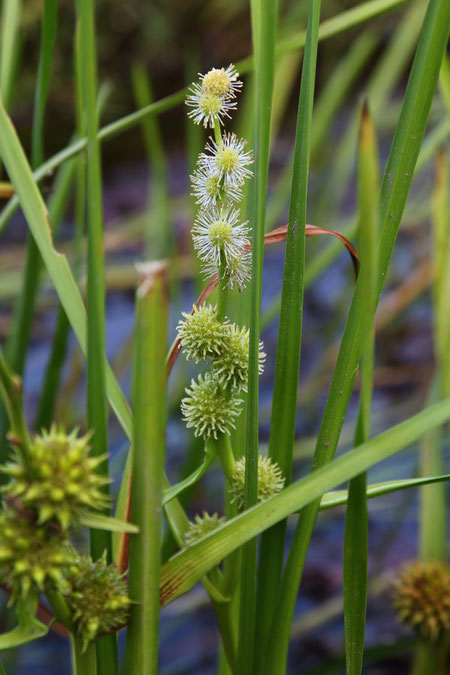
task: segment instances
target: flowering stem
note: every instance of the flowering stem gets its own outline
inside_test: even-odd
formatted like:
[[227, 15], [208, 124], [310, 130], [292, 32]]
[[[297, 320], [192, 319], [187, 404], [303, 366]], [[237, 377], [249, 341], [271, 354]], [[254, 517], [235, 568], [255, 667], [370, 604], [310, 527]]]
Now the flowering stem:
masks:
[[216, 144], [220, 147], [223, 145], [221, 129], [220, 122], [216, 119], [214, 128], [215, 140]]
[[72, 675], [96, 675], [96, 658], [95, 647], [92, 642], [83, 653], [82, 648], [82, 643], [79, 637], [72, 636]]
[[226, 262], [225, 255], [223, 251], [221, 251], [220, 260], [219, 274], [218, 293], [218, 320], [222, 322], [225, 318], [228, 298], [228, 290], [229, 290], [227, 274], [226, 269]]
[[73, 624], [70, 610], [64, 597], [60, 591], [48, 589], [45, 594], [48, 601], [55, 615], [55, 619], [64, 625], [69, 631], [73, 632]]
[[216, 442], [217, 443], [218, 453], [226, 478], [230, 483], [236, 471], [236, 464], [230, 438], [228, 434], [224, 433], [225, 434], [220, 434]]

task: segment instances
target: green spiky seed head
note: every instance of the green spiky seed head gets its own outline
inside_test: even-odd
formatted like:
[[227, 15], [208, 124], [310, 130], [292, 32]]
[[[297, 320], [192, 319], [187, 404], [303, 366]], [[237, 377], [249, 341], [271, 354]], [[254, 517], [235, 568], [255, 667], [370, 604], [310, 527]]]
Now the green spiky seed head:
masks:
[[[249, 354], [249, 331], [244, 327], [241, 329], [234, 324], [227, 326], [224, 332], [224, 345], [219, 355], [213, 359], [212, 370], [217, 377], [220, 384], [229, 386], [238, 391], [247, 391]], [[259, 373], [262, 374], [264, 367], [265, 354], [263, 351], [263, 342], [259, 343]]]
[[89, 434], [78, 438], [76, 429], [68, 436], [63, 429], [53, 425], [49, 431], [44, 431], [33, 439], [28, 464], [24, 465], [20, 459], [7, 465], [3, 470], [11, 479], [5, 490], [8, 494], [17, 499], [27, 508], [37, 512], [39, 524], [56, 521], [66, 530], [72, 522], [77, 521], [80, 514], [87, 509], [103, 509], [109, 504], [101, 488], [110, 481], [106, 478], [98, 474], [97, 469], [100, 463], [104, 461], [105, 457], [94, 458], [90, 456]]
[[74, 559], [67, 572], [68, 589], [65, 593], [77, 634], [81, 638], [84, 652], [90, 642], [99, 636], [113, 632], [126, 625], [130, 602], [125, 581], [116, 566], [107, 564], [105, 556], [93, 562], [89, 556], [79, 556]]
[[31, 591], [42, 591], [46, 586], [61, 589], [65, 588], [64, 570], [72, 559], [72, 555], [65, 532], [58, 526], [39, 525], [29, 512], [8, 507], [0, 513], [0, 577], [11, 589], [13, 598], [24, 597]]
[[219, 433], [225, 433], [230, 434], [231, 430], [235, 428], [235, 418], [240, 415], [242, 400], [237, 398], [234, 394], [229, 395], [221, 389], [215, 377], [208, 372], [205, 376], [200, 375], [197, 382], [191, 380], [191, 387], [186, 389], [187, 396], [181, 401], [181, 408], [186, 426], [194, 429], [195, 436], [201, 436], [206, 440], [211, 437], [217, 438]]
[[[280, 468], [277, 463], [272, 461], [270, 458], [258, 455], [258, 502], [261, 502], [282, 490], [284, 486], [285, 480]], [[236, 463], [236, 470], [230, 486], [230, 491], [233, 496], [232, 501], [237, 503], [238, 509], [241, 510], [244, 505], [245, 483], [245, 458], [241, 458]]]
[[212, 358], [220, 354], [223, 348], [224, 338], [224, 331], [227, 321], [220, 322], [217, 317], [217, 307], [207, 304], [205, 304], [198, 308], [194, 305], [193, 314], [183, 313], [185, 320], [180, 322], [177, 329], [182, 348], [188, 360], [193, 359], [197, 364], [201, 359]]
[[406, 566], [396, 581], [393, 602], [400, 621], [409, 627], [417, 631], [426, 642], [436, 642], [442, 636], [450, 631], [450, 568], [447, 563], [438, 561], [417, 561]]
[[198, 513], [195, 517], [194, 522], [190, 522], [189, 527], [183, 537], [186, 546], [193, 544], [196, 540], [204, 536], [213, 531], [226, 520], [224, 517], [219, 517], [217, 513], [211, 515], [204, 511], [201, 517]]

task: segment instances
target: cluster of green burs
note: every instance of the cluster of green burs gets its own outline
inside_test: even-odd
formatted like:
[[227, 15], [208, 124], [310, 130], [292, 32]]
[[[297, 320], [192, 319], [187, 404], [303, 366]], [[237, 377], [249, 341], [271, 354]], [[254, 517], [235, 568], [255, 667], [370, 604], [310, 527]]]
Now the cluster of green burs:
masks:
[[3, 509], [0, 513], [0, 577], [11, 593], [11, 602], [22, 601], [46, 591], [57, 591], [62, 594], [70, 611], [73, 629], [85, 647], [99, 635], [116, 630], [126, 623], [129, 601], [125, 582], [114, 565], [108, 565], [105, 556], [95, 561], [87, 556], [80, 556], [71, 545], [70, 537], [86, 512], [104, 509], [109, 503], [102, 489], [108, 480], [96, 471], [104, 458], [90, 456], [90, 434], [79, 436], [76, 430], [68, 435], [60, 428], [54, 426], [48, 431], [44, 431], [29, 442], [27, 449], [15, 447], [15, 458], [1, 468], [10, 479], [3, 489]]

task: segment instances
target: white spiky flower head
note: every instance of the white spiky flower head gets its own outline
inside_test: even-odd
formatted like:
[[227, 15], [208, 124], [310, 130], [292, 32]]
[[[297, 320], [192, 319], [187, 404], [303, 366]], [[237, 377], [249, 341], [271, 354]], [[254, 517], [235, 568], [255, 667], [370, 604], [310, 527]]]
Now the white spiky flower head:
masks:
[[[222, 386], [227, 386], [238, 391], [247, 391], [249, 360], [249, 332], [245, 327], [240, 328], [234, 324], [230, 324], [224, 330], [224, 335], [223, 340], [224, 346], [218, 356], [213, 359], [212, 368], [212, 372], [216, 375], [219, 382]], [[263, 372], [265, 359], [266, 355], [263, 350], [263, 344], [260, 340], [259, 347], [259, 374]]]
[[253, 175], [248, 166], [253, 163], [253, 156], [251, 152], [245, 151], [245, 147], [248, 142], [244, 139], [240, 139], [233, 133], [223, 134], [221, 144], [217, 144], [214, 140], [210, 139], [210, 143], [206, 147], [210, 154], [201, 153], [198, 161], [199, 167], [211, 171], [217, 171], [223, 179], [225, 190], [230, 186], [241, 186], [245, 180]]
[[205, 209], [216, 206], [220, 203], [232, 202], [237, 203], [243, 199], [243, 193], [240, 186], [236, 185], [229, 185], [225, 187], [222, 174], [211, 165], [198, 168], [190, 178], [193, 190], [192, 194], [197, 198], [195, 202]]
[[221, 69], [213, 68], [204, 75], [200, 74], [201, 84], [202, 87], [205, 92], [226, 98], [234, 98], [241, 88], [242, 86], [242, 82], [238, 80], [239, 74], [233, 64], [230, 64], [226, 69], [222, 68]]
[[186, 389], [187, 396], [181, 401], [181, 408], [187, 428], [194, 428], [195, 437], [201, 436], [206, 440], [213, 436], [216, 440], [219, 432], [230, 434], [231, 430], [235, 428], [235, 419], [240, 415], [242, 401], [233, 394], [229, 394], [221, 389], [215, 377], [208, 372], [204, 376], [200, 375], [197, 382], [191, 379], [191, 387]]
[[217, 307], [209, 304], [204, 304], [199, 307], [195, 306], [191, 314], [183, 312], [184, 321], [180, 321], [177, 328], [178, 336], [181, 341], [182, 348], [188, 360], [193, 360], [197, 363], [202, 359], [218, 357], [224, 349], [224, 339], [226, 327], [228, 320], [220, 322], [217, 317]]
[[209, 127], [214, 128], [216, 120], [223, 125], [223, 118], [226, 117], [230, 118], [230, 112], [236, 108], [236, 101], [232, 99], [226, 99], [222, 96], [204, 91], [202, 87], [197, 84], [193, 84], [189, 91], [191, 92], [187, 97], [185, 102], [187, 106], [193, 108], [188, 113], [188, 117], [192, 119], [196, 125], [202, 123], [205, 128]]
[[[280, 468], [277, 463], [272, 461], [271, 458], [258, 455], [258, 502], [261, 502], [283, 490], [285, 479]], [[233, 495], [232, 502], [236, 502], [239, 510], [243, 508], [244, 503], [245, 485], [245, 458], [241, 458], [236, 463], [236, 470], [230, 486], [230, 491]]]
[[200, 74], [200, 83], [193, 83], [186, 99], [186, 105], [192, 108], [187, 115], [197, 124], [202, 123], [205, 128], [209, 126], [214, 129], [216, 121], [223, 125], [223, 117], [230, 117], [230, 112], [236, 108], [235, 98], [243, 83], [238, 80], [238, 74], [232, 63], [228, 68], [212, 69], [204, 75]]
[[234, 260], [240, 257], [249, 244], [248, 236], [249, 230], [244, 223], [239, 222], [240, 211], [234, 208], [221, 206], [213, 208], [207, 211], [201, 211], [198, 215], [192, 230], [194, 247], [203, 262], [212, 263], [217, 267], [219, 266], [222, 252], [224, 253], [227, 266]]

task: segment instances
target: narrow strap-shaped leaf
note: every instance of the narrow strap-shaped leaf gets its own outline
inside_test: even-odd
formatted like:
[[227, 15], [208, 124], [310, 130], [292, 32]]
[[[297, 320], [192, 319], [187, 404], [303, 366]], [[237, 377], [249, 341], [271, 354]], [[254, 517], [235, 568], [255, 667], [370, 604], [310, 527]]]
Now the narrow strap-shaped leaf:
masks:
[[[245, 464], [244, 509], [257, 502], [258, 484], [259, 397], [259, 343], [265, 222], [267, 195], [274, 71], [274, 56], [278, 11], [278, 0], [251, 0], [252, 35], [255, 64], [255, 71], [254, 178], [249, 188], [248, 212], [252, 228], [252, 282], [250, 288], [250, 323], [248, 389], [246, 401]], [[257, 543], [256, 539], [247, 543], [242, 552], [239, 616], [238, 657], [239, 673], [245, 675], [253, 672], [255, 645]]]
[[[377, 147], [374, 127], [367, 103], [362, 106], [358, 153], [358, 200], [359, 204], [358, 233], [358, 244], [361, 262], [360, 283], [363, 341], [363, 351], [361, 361], [361, 385], [359, 407], [354, 441], [355, 447], [369, 439], [373, 382], [374, 360], [374, 317], [378, 231], [377, 196], [379, 189], [379, 175]], [[366, 474], [362, 473], [351, 480], [349, 486], [344, 539], [343, 572], [344, 615], [346, 650], [346, 669], [348, 675], [357, 675], [361, 673], [364, 649], [365, 620], [367, 597], [368, 549], [368, 521], [366, 487]]]
[[434, 405], [366, 442], [300, 480], [295, 482], [273, 497], [253, 507], [222, 525], [216, 530], [174, 556], [162, 567], [161, 575], [160, 602], [165, 605], [190, 589], [209, 570], [244, 543], [297, 510], [317, 499], [321, 500], [323, 494], [415, 442], [426, 432], [446, 422], [450, 417], [450, 398]]
[[200, 466], [185, 479], [171, 487], [164, 490], [162, 498], [162, 505], [165, 505], [180, 494], [185, 490], [193, 485], [204, 476], [209, 467], [212, 465], [217, 455], [217, 445], [214, 443], [206, 442], [204, 460]]
[[[268, 454], [279, 466], [288, 485], [291, 479], [293, 443], [296, 423], [302, 330], [307, 206], [307, 195], [311, 141], [312, 116], [315, 84], [321, 2], [317, 0], [310, 0], [308, 4], [308, 20], [298, 107], [289, 213], [281, 304]], [[257, 614], [258, 618], [256, 638], [259, 649], [257, 672], [262, 672], [270, 647], [269, 639], [274, 609], [277, 601], [284, 557], [286, 523], [282, 522], [261, 538], [258, 580]]]
[[165, 451], [166, 403], [166, 382], [164, 362], [167, 338], [168, 316], [168, 263], [150, 263], [140, 267], [141, 283], [137, 291], [136, 310], [136, 343], [134, 369], [133, 400], [135, 411], [135, 429], [131, 502], [131, 519], [138, 525], [140, 532], [130, 536], [129, 591], [132, 603], [127, 633], [126, 671], [131, 675], [148, 675], [158, 672], [159, 599], [159, 585], [162, 515], [161, 505]]
[[89, 512], [82, 515], [80, 519], [80, 524], [85, 527], [99, 529], [103, 529], [112, 532], [119, 532], [136, 533], [140, 530], [136, 525], [110, 517], [92, 512]]

